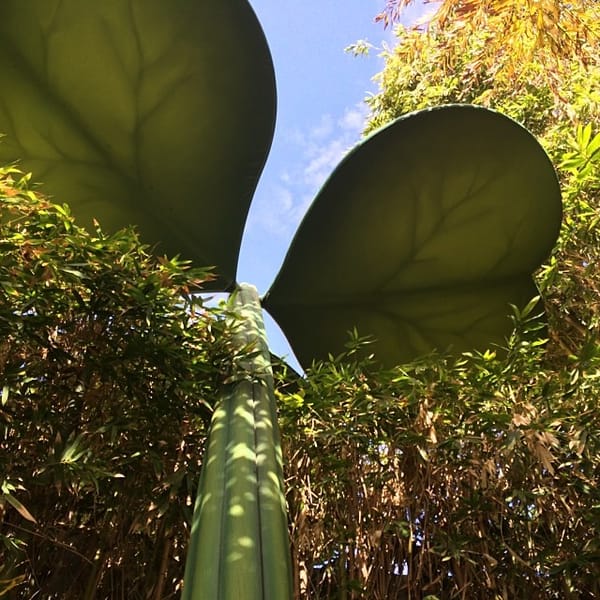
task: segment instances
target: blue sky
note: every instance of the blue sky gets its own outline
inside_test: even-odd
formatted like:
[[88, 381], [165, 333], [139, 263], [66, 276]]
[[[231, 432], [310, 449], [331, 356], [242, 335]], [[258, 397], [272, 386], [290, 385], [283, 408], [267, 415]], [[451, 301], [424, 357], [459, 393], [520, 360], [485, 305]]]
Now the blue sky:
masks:
[[[278, 100], [277, 124], [272, 149], [252, 204], [245, 231], [238, 270], [238, 281], [252, 283], [264, 295], [277, 273], [296, 228], [314, 196], [344, 154], [359, 140], [367, 112], [364, 98], [378, 89], [372, 77], [381, 70], [383, 63], [379, 55], [385, 41], [392, 43], [392, 33], [373, 21], [384, 5], [386, 0], [250, 0], [263, 28], [271, 50], [276, 73]], [[289, 346], [275, 324], [267, 317], [267, 331], [271, 347], [274, 352], [292, 359]], [[366, 40], [375, 46], [368, 57], [354, 57], [343, 49], [359, 40]], [[414, 19], [424, 10], [421, 6], [406, 13], [406, 19]]]

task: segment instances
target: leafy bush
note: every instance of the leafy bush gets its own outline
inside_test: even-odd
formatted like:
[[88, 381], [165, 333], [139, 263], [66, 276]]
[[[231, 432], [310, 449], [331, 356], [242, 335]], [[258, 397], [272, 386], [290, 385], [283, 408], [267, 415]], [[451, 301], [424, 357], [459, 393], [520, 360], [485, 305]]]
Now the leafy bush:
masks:
[[600, 379], [600, 353], [597, 344], [584, 361], [573, 358], [568, 367], [556, 371], [548, 360], [545, 343], [538, 340], [540, 323], [532, 319], [531, 306], [515, 316], [517, 327], [502, 359], [493, 352], [464, 354], [459, 359], [435, 355], [386, 372], [373, 372], [371, 363], [353, 360], [353, 351], [315, 366], [295, 389], [280, 388], [281, 404], [297, 592], [300, 598], [492, 598], [593, 598], [600, 594]]
[[2, 389], [0, 412], [0, 591], [9, 597], [83, 598], [174, 598], [183, 574], [184, 556], [204, 441], [215, 389], [229, 369], [228, 337], [222, 309], [209, 309], [195, 292], [211, 275], [207, 269], [192, 269], [177, 259], [155, 258], [138, 241], [134, 230], [124, 230], [109, 236], [98, 227], [92, 236], [75, 225], [66, 206], [55, 205], [30, 189], [27, 178], [13, 168], [0, 169], [0, 378]]
[[[594, 598], [600, 596], [600, 303], [600, 272], [598, 264], [600, 197], [600, 115], [598, 39], [591, 35], [585, 49], [586, 60], [553, 59], [551, 45], [534, 45], [519, 58], [492, 52], [506, 30], [493, 28], [494, 17], [471, 28], [464, 19], [430, 24], [427, 29], [396, 28], [397, 46], [385, 50], [380, 92], [367, 100], [372, 110], [368, 132], [405, 113], [441, 103], [475, 103], [494, 108], [520, 121], [538, 136], [557, 167], [563, 191], [564, 217], [559, 243], [537, 276], [548, 324], [542, 329], [533, 304], [515, 313], [515, 331], [504, 348], [452, 357], [435, 355], [388, 371], [373, 371], [373, 364], [358, 360], [351, 344], [347, 354], [314, 366], [299, 383], [282, 379], [279, 387], [286, 454], [297, 598], [483, 598]], [[506, 39], [506, 47], [520, 46], [521, 38]], [[501, 3], [505, 7], [523, 7], [518, 3]], [[544, 68], [554, 60], [554, 70]]]

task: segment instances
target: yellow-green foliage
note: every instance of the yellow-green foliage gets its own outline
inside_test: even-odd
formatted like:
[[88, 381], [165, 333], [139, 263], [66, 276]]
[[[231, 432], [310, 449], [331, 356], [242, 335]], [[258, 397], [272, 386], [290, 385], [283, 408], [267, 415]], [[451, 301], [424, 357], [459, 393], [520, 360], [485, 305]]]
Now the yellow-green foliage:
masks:
[[[452, 358], [437, 355], [385, 372], [372, 370], [372, 365], [357, 361], [353, 352], [313, 367], [300, 382], [281, 380], [280, 391], [298, 598], [470, 598], [592, 598], [600, 595], [600, 272], [598, 264], [600, 194], [600, 38], [589, 35], [575, 57], [550, 44], [510, 38], [512, 29], [529, 25], [517, 22], [494, 28], [502, 14], [469, 22], [469, 9], [481, 5], [520, 10], [529, 2], [446, 3], [463, 7], [462, 21], [433, 22], [428, 29], [397, 28], [397, 46], [386, 51], [380, 92], [368, 101], [372, 110], [369, 131], [405, 113], [440, 103], [461, 102], [484, 104], [520, 120], [540, 138], [557, 167], [563, 191], [564, 215], [560, 241], [537, 277], [547, 315], [548, 328], [540, 328], [534, 307], [515, 313], [515, 334], [506, 342], [506, 358], [491, 352]], [[503, 35], [506, 49], [530, 42], [519, 57], [493, 53]], [[593, 3], [581, 2], [570, 5], [594, 11]], [[545, 10], [554, 2], [535, 3]]]
[[386, 372], [372, 372], [372, 364], [353, 360], [353, 352], [314, 367], [302, 381], [279, 386], [296, 581], [299, 598], [426, 598], [434, 599], [591, 598], [600, 594], [600, 349], [594, 342], [562, 369], [552, 366], [533, 315], [515, 312], [516, 332], [507, 343], [507, 357], [499, 360], [492, 352], [465, 355], [457, 359], [435, 355]]
[[216, 389], [229, 368], [228, 336], [222, 318], [190, 293], [211, 275], [206, 269], [191, 269], [176, 259], [153, 258], [130, 229], [107, 236], [99, 227], [92, 236], [75, 225], [66, 206], [55, 205], [33, 192], [27, 178], [13, 168], [0, 170], [0, 596], [11, 598], [162, 598], [175, 595], [181, 582], [188, 531], [206, 429]]
[[[399, 26], [396, 31], [397, 45], [384, 53], [386, 65], [381, 76], [382, 91], [371, 100], [374, 113], [371, 127], [381, 124], [403, 112], [427, 105], [428, 101], [451, 101], [481, 103], [500, 108], [523, 123], [537, 135], [550, 120], [576, 116], [584, 121], [591, 118], [578, 104], [580, 99], [590, 100], [590, 95], [583, 93], [582, 87], [594, 92], [597, 117], [600, 28], [600, 8], [595, 0], [582, 0], [566, 3], [555, 0], [489, 0], [484, 2], [457, 0], [442, 0], [434, 5], [429, 20], [417, 27], [407, 28]], [[397, 22], [404, 7], [413, 4], [416, 0], [388, 0], [386, 10], [380, 17], [388, 25]]]

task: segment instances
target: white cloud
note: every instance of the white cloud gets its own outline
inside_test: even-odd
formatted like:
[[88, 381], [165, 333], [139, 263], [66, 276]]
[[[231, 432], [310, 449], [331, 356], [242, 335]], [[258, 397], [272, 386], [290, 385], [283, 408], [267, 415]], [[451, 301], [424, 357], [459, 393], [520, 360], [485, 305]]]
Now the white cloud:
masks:
[[323, 138], [323, 127], [317, 130], [313, 129], [311, 133], [304, 142], [303, 155], [306, 161], [303, 168], [303, 178], [305, 183], [314, 195], [323, 184], [343, 157], [358, 141], [368, 113], [367, 107], [363, 102], [352, 107], [346, 108], [342, 116], [334, 121], [328, 114], [323, 121], [330, 125], [329, 135]]
[[253, 228], [259, 227], [266, 233], [283, 238], [291, 237], [316, 194], [344, 156], [360, 139], [368, 110], [365, 104], [361, 103], [354, 106], [346, 108], [341, 115], [322, 114], [316, 123], [302, 130], [296, 129], [283, 133], [283, 143], [287, 146], [285, 154], [292, 158], [281, 172], [270, 177], [272, 182], [255, 199], [249, 219], [249, 226]]
[[248, 219], [248, 226], [255, 230], [259, 227], [264, 233], [277, 238], [286, 239], [292, 236], [306, 210], [311, 198], [301, 195], [295, 187], [274, 183], [268, 189], [262, 201], [255, 202]]
[[315, 126], [310, 130], [309, 139], [314, 140], [324, 139], [331, 135], [333, 131], [334, 127], [334, 120], [330, 114], [326, 114], [321, 116], [319, 124]]
[[368, 111], [366, 104], [360, 103], [354, 107], [345, 109], [344, 114], [338, 122], [341, 128], [345, 130], [360, 133], [364, 127]]
[[440, 8], [441, 4], [441, 0], [432, 0], [428, 3], [420, 5], [420, 13], [421, 14], [417, 13], [412, 16], [413, 22], [408, 24], [421, 25], [426, 24], [433, 18]]
[[340, 161], [349, 147], [343, 136], [328, 141], [324, 144], [315, 144], [310, 147], [306, 154], [308, 161], [305, 165], [303, 171], [303, 180], [309, 187], [316, 192], [322, 185]]

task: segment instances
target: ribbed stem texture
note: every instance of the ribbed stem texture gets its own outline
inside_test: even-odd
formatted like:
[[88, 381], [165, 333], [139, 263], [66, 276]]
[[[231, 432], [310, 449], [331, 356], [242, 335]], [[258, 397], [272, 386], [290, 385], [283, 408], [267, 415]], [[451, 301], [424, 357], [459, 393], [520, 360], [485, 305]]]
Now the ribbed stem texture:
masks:
[[286, 600], [292, 598], [292, 581], [280, 438], [276, 417], [273, 377], [259, 297], [253, 286], [241, 283], [232, 300], [235, 311], [240, 321], [235, 333], [235, 346], [243, 358], [233, 382], [222, 390], [213, 418], [195, 507], [186, 567], [182, 600]]

